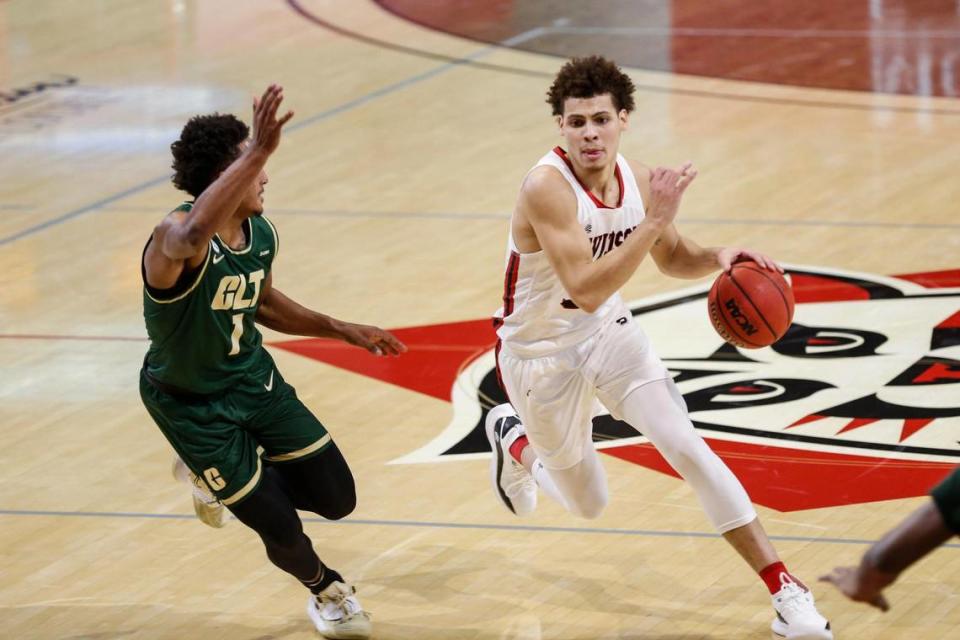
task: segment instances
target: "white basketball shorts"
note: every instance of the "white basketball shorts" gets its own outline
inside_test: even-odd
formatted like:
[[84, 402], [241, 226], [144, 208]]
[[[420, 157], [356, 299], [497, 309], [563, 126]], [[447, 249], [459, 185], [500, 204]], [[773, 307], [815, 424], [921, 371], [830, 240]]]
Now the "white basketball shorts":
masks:
[[649, 340], [632, 315], [613, 315], [597, 332], [577, 345], [548, 356], [529, 359], [522, 359], [513, 354], [506, 343], [501, 346], [498, 362], [503, 383], [512, 404], [524, 425], [530, 442], [545, 468], [559, 470], [569, 468], [582, 461], [584, 448], [592, 444], [592, 418], [602, 412], [600, 401], [614, 417], [620, 418], [618, 410], [622, 402], [633, 390], [650, 382], [672, 377], [652, 347]]

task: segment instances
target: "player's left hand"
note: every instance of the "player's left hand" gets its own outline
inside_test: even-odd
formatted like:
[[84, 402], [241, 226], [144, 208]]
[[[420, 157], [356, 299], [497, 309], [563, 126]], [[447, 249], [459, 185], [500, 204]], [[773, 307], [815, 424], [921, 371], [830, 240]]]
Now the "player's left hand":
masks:
[[732, 247], [723, 247], [717, 253], [717, 259], [720, 266], [725, 272], [729, 272], [735, 263], [745, 261], [754, 261], [762, 268], [783, 273], [784, 269], [778, 263], [768, 256], [759, 252], [747, 249]]
[[853, 601], [866, 603], [885, 612], [891, 607], [881, 591], [895, 580], [895, 576], [868, 569], [862, 567], [837, 567], [830, 574], [820, 577], [819, 581], [834, 584], [842, 593]]
[[350, 344], [363, 348], [376, 356], [389, 355], [399, 355], [407, 351], [407, 347], [388, 331], [371, 326], [348, 323], [342, 329], [343, 339]]

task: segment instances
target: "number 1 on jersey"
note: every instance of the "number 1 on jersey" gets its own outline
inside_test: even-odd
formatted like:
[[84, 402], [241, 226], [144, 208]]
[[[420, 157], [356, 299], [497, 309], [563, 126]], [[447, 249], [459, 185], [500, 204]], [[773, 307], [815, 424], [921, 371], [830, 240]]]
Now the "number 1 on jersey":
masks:
[[231, 337], [231, 349], [227, 354], [231, 356], [236, 355], [240, 352], [240, 339], [244, 329], [243, 322], [244, 314], [242, 313], [232, 314], [233, 330]]

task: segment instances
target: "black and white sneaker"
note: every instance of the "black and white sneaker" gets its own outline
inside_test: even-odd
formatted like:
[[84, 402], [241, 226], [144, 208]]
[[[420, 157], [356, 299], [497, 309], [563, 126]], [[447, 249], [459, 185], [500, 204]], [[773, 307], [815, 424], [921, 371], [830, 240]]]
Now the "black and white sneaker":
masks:
[[509, 448], [517, 439], [526, 433], [511, 404], [502, 404], [493, 408], [488, 412], [485, 422], [485, 430], [493, 453], [490, 465], [490, 475], [495, 494], [500, 502], [513, 513], [520, 516], [527, 515], [535, 510], [537, 503], [537, 486], [531, 474], [510, 455]]

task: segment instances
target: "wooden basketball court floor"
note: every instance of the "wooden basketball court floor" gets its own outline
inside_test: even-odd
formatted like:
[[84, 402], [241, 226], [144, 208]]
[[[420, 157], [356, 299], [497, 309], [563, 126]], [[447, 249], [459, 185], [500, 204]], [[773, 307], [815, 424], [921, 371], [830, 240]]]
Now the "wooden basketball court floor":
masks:
[[[282, 237], [273, 283], [290, 296], [336, 317], [397, 329], [486, 319], [500, 302], [507, 221], [523, 173], [559, 140], [542, 97], [562, 59], [443, 33], [402, 16], [368, 0], [187, 0], [88, 2], [9, 0], [0, 3], [0, 348], [0, 638], [314, 638], [301, 587], [267, 563], [257, 537], [236, 522], [219, 531], [194, 521], [186, 491], [169, 478], [171, 451], [139, 403], [136, 377], [145, 348], [138, 258], [151, 228], [181, 198], [169, 183], [169, 144], [192, 114], [220, 110], [248, 116], [250, 96], [279, 81], [296, 115], [268, 169], [267, 211]], [[455, 414], [449, 391], [474, 357], [488, 358], [489, 343], [457, 332], [469, 324], [404, 334], [417, 348], [389, 365], [322, 345], [313, 359], [286, 347], [270, 349], [286, 377], [333, 433], [358, 478], [359, 506], [349, 520], [331, 524], [309, 517], [306, 527], [324, 559], [354, 580], [374, 618], [377, 639], [748, 639], [768, 637], [771, 611], [763, 585], [711, 530], [691, 491], [679, 480], [619, 455], [603, 456], [613, 500], [599, 520], [578, 521], [544, 500], [534, 517], [520, 521], [503, 511], [490, 494], [485, 454], [411, 459], [442, 435]], [[640, 90], [622, 151], [651, 165], [695, 160], [701, 171], [677, 218], [681, 230], [705, 244], [736, 244], [763, 249], [786, 263], [876, 276], [956, 271], [960, 266], [955, 140], [960, 136], [960, 105], [951, 92], [960, 38], [954, 2], [931, 2], [942, 17], [874, 28], [874, 64], [883, 63], [883, 44], [903, 38], [939, 55], [916, 75], [935, 79], [938, 90], [858, 91], [628, 68]], [[797, 509], [775, 501], [756, 506], [787, 564], [810, 583], [836, 565], [853, 564], [867, 546], [924, 501], [922, 488], [891, 495], [915, 476], [890, 476], [857, 499], [844, 499], [868, 485], [823, 487], [826, 462], [815, 458], [789, 490], [822, 506]], [[960, 638], [960, 548], [952, 543], [910, 570], [889, 593], [894, 608], [887, 615], [848, 602], [824, 584], [813, 588], [840, 639]], [[922, 396], [944, 415], [912, 437], [938, 455], [887, 450], [849, 480], [908, 461], [951, 463], [960, 430], [949, 409], [960, 397], [949, 382], [956, 345], [937, 351], [944, 376]], [[633, 301], [708, 284], [668, 280], [646, 264], [623, 291]], [[525, 30], [502, 39], [529, 49], [564, 10], [585, 12], [579, 3], [551, 3], [538, 31]], [[752, 458], [756, 490], [776, 484], [783, 448]], [[760, 67], [779, 41], [757, 31], [736, 42]], [[884, 324], [894, 312], [866, 303], [832, 319]], [[844, 433], [843, 438], [882, 442], [901, 427], [883, 422]], [[915, 348], [924, 357], [931, 327], [955, 335], [954, 309], [931, 318]], [[832, 34], [825, 14], [818, 43], [865, 37], [870, 25]], [[905, 54], [874, 74], [910, 73], [915, 59]], [[688, 337], [652, 334], [664, 357]], [[902, 13], [908, 4], [873, 1], [862, 12]], [[636, 12], [662, 15], [664, 2], [632, 4]], [[803, 365], [825, 374], [850, 360]], [[675, 15], [696, 15], [694, 2], [675, 2]], [[948, 274], [929, 291], [957, 293]], [[830, 305], [798, 305], [798, 321]], [[516, 16], [544, 3], [514, 2]], [[794, 432], [835, 434], [812, 423]], [[777, 27], [786, 40], [810, 35]], [[510, 15], [509, 1], [485, 4]]]

